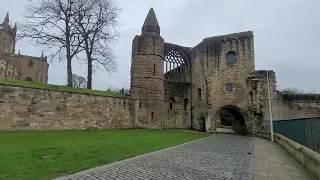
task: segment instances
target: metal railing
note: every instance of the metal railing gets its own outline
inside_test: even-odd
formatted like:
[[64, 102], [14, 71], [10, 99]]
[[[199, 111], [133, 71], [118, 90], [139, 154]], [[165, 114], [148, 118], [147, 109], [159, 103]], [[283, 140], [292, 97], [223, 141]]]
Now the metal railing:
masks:
[[[320, 117], [316, 117], [312, 118], [307, 118], [297, 119], [283, 120], [273, 121], [273, 128], [274, 132], [282, 135], [300, 144], [305, 146], [310, 149], [319, 153], [320, 153]], [[266, 124], [266, 130], [270, 132], [270, 125], [269, 128]]]

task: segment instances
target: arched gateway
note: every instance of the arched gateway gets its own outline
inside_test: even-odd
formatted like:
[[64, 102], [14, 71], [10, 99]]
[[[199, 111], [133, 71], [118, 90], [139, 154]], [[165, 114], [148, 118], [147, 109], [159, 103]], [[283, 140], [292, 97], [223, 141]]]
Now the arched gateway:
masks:
[[[143, 24], [141, 34], [136, 36], [133, 41], [131, 67], [131, 81], [132, 121], [136, 127], [170, 129], [194, 129], [211, 133], [215, 133], [219, 122], [218, 113], [222, 111], [236, 119], [232, 124], [234, 130], [239, 133], [254, 133], [262, 129], [263, 120], [269, 120], [268, 105], [268, 88], [271, 92], [274, 109], [274, 119], [284, 118], [283, 112], [287, 113], [286, 117], [297, 114], [300, 109], [306, 111], [301, 103], [297, 107], [284, 104], [286, 100], [276, 89], [275, 72], [263, 70], [255, 71], [254, 48], [254, 39], [252, 31], [248, 31], [204, 38], [200, 43], [193, 47], [186, 47], [166, 42], [160, 34], [160, 27], [153, 8], [151, 8]], [[269, 79], [270, 88], [267, 87], [267, 79]], [[294, 100], [294, 96], [288, 100]]]
[[236, 132], [240, 134], [248, 134], [247, 123], [247, 118], [245, 112], [238, 107], [233, 105], [228, 105], [221, 107], [216, 113], [215, 120], [218, 126], [220, 124], [226, 126], [232, 126], [232, 129]]

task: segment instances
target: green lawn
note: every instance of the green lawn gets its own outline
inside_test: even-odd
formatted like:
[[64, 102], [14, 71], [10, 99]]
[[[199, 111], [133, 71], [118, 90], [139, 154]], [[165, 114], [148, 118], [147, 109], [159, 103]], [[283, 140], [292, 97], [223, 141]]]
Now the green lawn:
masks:
[[89, 94], [105, 96], [120, 97], [125, 97], [125, 95], [121, 93], [110, 92], [106, 91], [98, 90], [91, 90], [83, 88], [75, 88], [67, 86], [55, 85], [50, 84], [40, 83], [25, 81], [16, 80], [12, 79], [8, 79], [0, 78], [0, 84], [13, 85], [28, 87], [35, 88], [50, 89], [54, 90], [70, 92], [85, 93]]
[[194, 132], [172, 131], [144, 130], [106, 130], [102, 131], [65, 131], [43, 132], [0, 132], [0, 180], [26, 180], [49, 179], [60, 175], [64, 175], [120, 160], [171, 146], [200, 138], [207, 137], [207, 134]]

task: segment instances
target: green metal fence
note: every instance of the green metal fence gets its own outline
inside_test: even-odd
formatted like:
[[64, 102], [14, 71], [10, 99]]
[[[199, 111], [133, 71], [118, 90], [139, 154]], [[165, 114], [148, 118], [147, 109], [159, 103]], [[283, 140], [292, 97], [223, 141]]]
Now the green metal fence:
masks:
[[285, 136], [290, 139], [311, 149], [319, 153], [320, 153], [320, 117], [317, 117], [313, 118], [295, 119], [287, 120], [274, 121], [273, 126], [274, 132]]

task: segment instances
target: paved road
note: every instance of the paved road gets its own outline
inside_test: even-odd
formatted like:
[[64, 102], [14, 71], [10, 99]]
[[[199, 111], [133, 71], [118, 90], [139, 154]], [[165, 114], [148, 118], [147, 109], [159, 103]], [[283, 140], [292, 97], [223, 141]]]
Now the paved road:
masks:
[[232, 134], [236, 134], [236, 132], [231, 129], [223, 128], [217, 128], [217, 133], [223, 133]]
[[215, 134], [214, 136], [166, 149], [129, 159], [96, 168], [91, 169], [69, 176], [56, 179], [57, 180], [107, 180], [111, 179], [124, 180], [136, 180], [140, 179], [146, 180], [153, 179], [162, 180], [166, 179], [183, 180], [189, 180], [193, 179], [200, 180], [222, 180], [247, 180], [252, 179], [252, 165], [253, 161], [252, 156], [253, 152], [252, 139], [247, 137], [230, 134]]

